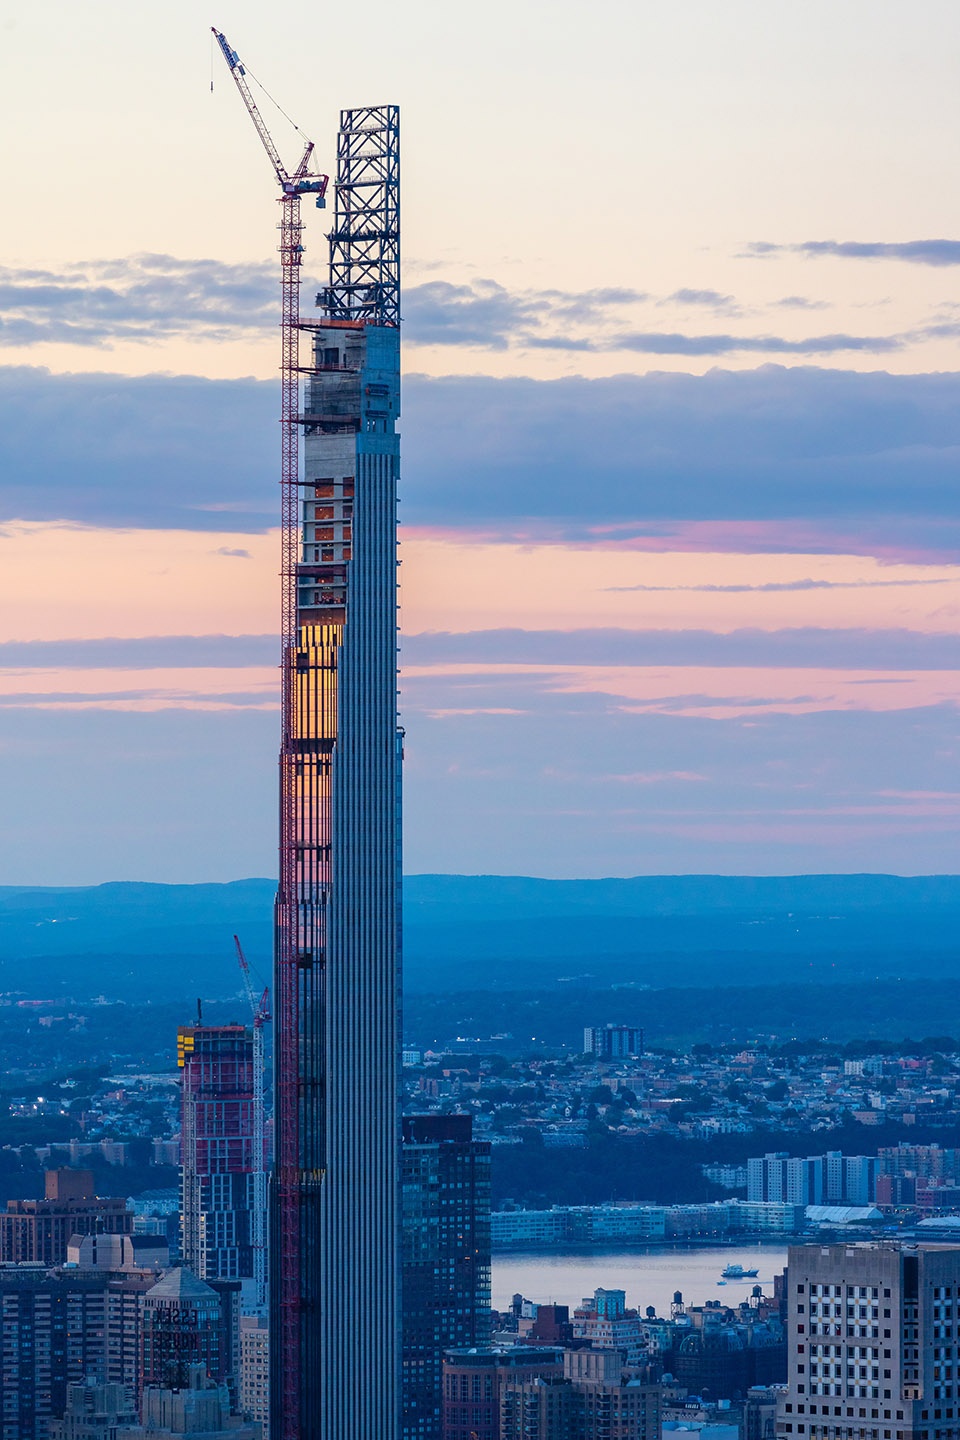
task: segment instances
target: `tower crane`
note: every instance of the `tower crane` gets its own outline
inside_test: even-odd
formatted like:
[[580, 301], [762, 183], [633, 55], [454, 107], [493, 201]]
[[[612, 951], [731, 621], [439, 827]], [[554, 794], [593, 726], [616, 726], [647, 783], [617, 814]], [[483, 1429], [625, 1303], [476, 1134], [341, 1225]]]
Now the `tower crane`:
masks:
[[255, 1284], [257, 1305], [262, 1309], [267, 1302], [267, 1167], [264, 1094], [264, 1026], [271, 1019], [269, 989], [265, 987], [258, 1001], [255, 995], [249, 967], [238, 936], [234, 935], [234, 943], [253, 1020], [253, 1133], [252, 1178], [253, 1185], [252, 1234]]
[[[295, 678], [292, 668], [297, 632], [297, 566], [300, 559], [299, 490], [299, 386], [300, 285], [302, 254], [301, 197], [312, 194], [319, 209], [324, 206], [329, 177], [310, 170], [314, 146], [309, 139], [293, 172], [286, 168], [249, 88], [246, 69], [222, 32], [211, 29], [272, 167], [280, 190], [281, 330], [281, 652], [283, 657], [282, 724], [280, 871], [277, 904], [279, 912], [294, 906], [297, 889], [297, 777], [294, 740]], [[282, 1419], [275, 1440], [296, 1440], [299, 1415], [301, 1279], [299, 1184], [301, 1175], [300, 1102], [296, 1060], [300, 1026], [299, 951], [290, 927], [280, 926], [274, 973], [277, 1051], [288, 1060], [277, 1067], [275, 1150], [272, 1200], [276, 1209], [279, 1260], [270, 1284], [278, 1306], [277, 1354], [283, 1357], [274, 1383]]]

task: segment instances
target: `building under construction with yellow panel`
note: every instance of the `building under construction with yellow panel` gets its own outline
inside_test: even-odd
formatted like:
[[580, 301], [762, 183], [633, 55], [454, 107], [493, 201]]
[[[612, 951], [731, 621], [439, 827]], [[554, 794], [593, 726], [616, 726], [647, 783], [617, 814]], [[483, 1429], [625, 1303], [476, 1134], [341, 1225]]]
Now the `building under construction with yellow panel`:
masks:
[[284, 652], [284, 724], [281, 757], [281, 879], [277, 905], [276, 1160], [271, 1229], [271, 1432], [276, 1440], [395, 1440], [399, 1422], [399, 937], [400, 753], [397, 717], [397, 486], [399, 462], [399, 117], [395, 106], [342, 111], [328, 284], [318, 297], [319, 318], [301, 323], [313, 348], [301, 394], [302, 465], [285, 528], [285, 578], [294, 588]]

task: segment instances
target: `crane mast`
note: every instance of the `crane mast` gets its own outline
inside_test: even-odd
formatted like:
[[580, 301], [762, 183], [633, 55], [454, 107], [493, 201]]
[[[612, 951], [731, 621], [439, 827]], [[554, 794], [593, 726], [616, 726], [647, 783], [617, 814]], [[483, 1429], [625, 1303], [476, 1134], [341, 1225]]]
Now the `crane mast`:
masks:
[[[277, 899], [275, 982], [277, 1046], [296, 1053], [300, 1024], [297, 928], [291, 921], [297, 905], [297, 768], [294, 714], [295, 701], [293, 668], [297, 633], [297, 566], [299, 558], [299, 353], [302, 244], [301, 196], [313, 194], [318, 209], [323, 207], [329, 177], [308, 171], [314, 145], [308, 141], [293, 173], [287, 170], [247, 84], [245, 68], [223, 33], [211, 27], [225, 61], [272, 166], [280, 190], [281, 348], [281, 572], [282, 734], [280, 786], [280, 872]], [[295, 1440], [298, 1430], [300, 1376], [299, 1372], [300, 1280], [301, 1263], [299, 1210], [300, 1156], [299, 1088], [295, 1065], [278, 1066], [274, 1091], [275, 1127], [274, 1197], [279, 1261], [273, 1279], [280, 1334], [271, 1336], [271, 1353], [283, 1356], [279, 1380], [283, 1426], [273, 1440]]]
[[238, 936], [234, 935], [234, 942], [253, 1021], [253, 1144], [252, 1167], [253, 1200], [252, 1215], [252, 1240], [256, 1302], [259, 1309], [263, 1309], [267, 1302], [267, 1163], [264, 1088], [265, 1063], [264, 1050], [264, 1026], [270, 1019], [269, 989], [265, 987], [258, 1001], [255, 995], [248, 964]]

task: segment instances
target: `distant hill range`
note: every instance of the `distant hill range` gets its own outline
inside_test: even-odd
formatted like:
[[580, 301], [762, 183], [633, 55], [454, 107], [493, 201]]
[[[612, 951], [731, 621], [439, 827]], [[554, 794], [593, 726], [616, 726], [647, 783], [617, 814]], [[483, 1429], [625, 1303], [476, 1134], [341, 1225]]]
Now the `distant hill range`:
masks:
[[[424, 875], [407, 877], [404, 888], [406, 986], [409, 995], [477, 991], [601, 991], [620, 986], [658, 989], [865, 983], [873, 980], [960, 979], [960, 876], [831, 875], [786, 877], [684, 876], [589, 880], [548, 880], [523, 877]], [[155, 999], [201, 994], [211, 999], [236, 993], [237, 974], [232, 935], [239, 933], [254, 968], [265, 980], [269, 973], [274, 881], [253, 878], [225, 884], [169, 885], [119, 882], [84, 888], [0, 887], [0, 990], [36, 997]]]

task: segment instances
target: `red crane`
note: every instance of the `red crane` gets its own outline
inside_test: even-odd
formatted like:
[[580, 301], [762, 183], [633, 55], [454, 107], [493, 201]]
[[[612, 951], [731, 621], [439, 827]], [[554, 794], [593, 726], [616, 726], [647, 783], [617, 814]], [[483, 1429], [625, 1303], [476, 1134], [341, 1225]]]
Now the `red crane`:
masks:
[[251, 93], [243, 64], [222, 33], [213, 28], [213, 33], [272, 166], [280, 188], [281, 336], [281, 463], [282, 586], [281, 641], [283, 659], [280, 836], [280, 873], [277, 899], [278, 937], [275, 964], [276, 1031], [275, 1142], [274, 1176], [280, 1261], [272, 1280], [280, 1332], [271, 1351], [282, 1358], [282, 1372], [275, 1380], [283, 1423], [273, 1440], [296, 1440], [299, 1431], [300, 1345], [299, 1329], [301, 1280], [299, 1193], [300, 1157], [298, 1075], [299, 1008], [297, 926], [291, 921], [296, 909], [296, 747], [294, 741], [294, 678], [291, 669], [296, 650], [297, 587], [296, 568], [299, 557], [299, 358], [301, 261], [303, 252], [300, 202], [303, 195], [314, 195], [318, 207], [323, 207], [329, 177], [309, 171], [314, 145], [308, 140], [293, 172], [287, 170]]

